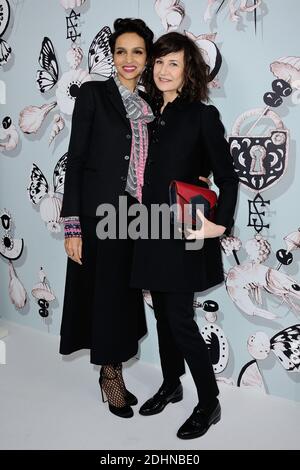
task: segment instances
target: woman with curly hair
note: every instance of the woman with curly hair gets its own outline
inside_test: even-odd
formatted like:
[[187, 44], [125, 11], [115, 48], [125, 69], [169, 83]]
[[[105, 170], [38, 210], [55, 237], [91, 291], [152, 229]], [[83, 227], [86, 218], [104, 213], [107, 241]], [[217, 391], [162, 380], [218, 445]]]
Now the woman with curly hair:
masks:
[[176, 32], [172, 32], [160, 37], [153, 46], [146, 86], [156, 118], [150, 125], [152, 134], [144, 177], [143, 202], [150, 211], [153, 204], [169, 204], [169, 184], [175, 180], [195, 185], [199, 184], [198, 175], [208, 177], [211, 172], [219, 189], [219, 197], [214, 222], [197, 213], [203, 224], [202, 230], [190, 229], [186, 238], [204, 239], [202, 248], [197, 250], [186, 250], [186, 243], [192, 243], [174, 236], [168, 239], [160, 235], [158, 239], [140, 239], [136, 241], [132, 277], [132, 286], [150, 290], [156, 319], [163, 382], [157, 393], [140, 407], [140, 414], [147, 416], [162, 412], [167, 404], [182, 401], [183, 393], [180, 377], [185, 371], [184, 361], [188, 363], [198, 394], [198, 403], [191, 415], [178, 431], [177, 436], [183, 439], [189, 439], [201, 436], [209, 429], [210, 425], [218, 422], [221, 416], [220, 404], [217, 398], [219, 393], [208, 349], [194, 320], [193, 302], [195, 293], [215, 286], [224, 280], [219, 238], [233, 226], [233, 218], [237, 197], [238, 181], [218, 111], [214, 106], [205, 104], [208, 100], [208, 68], [197, 45], [185, 35]]

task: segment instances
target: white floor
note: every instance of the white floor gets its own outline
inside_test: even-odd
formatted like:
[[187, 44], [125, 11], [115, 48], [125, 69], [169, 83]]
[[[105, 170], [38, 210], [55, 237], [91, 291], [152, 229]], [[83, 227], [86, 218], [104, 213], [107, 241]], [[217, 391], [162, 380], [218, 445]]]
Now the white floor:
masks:
[[[161, 414], [150, 417], [143, 417], [138, 414], [138, 406], [134, 407], [136, 416], [127, 420], [116, 417], [109, 412], [106, 404], [101, 404], [98, 383], [98, 369], [89, 363], [89, 355], [87, 351], [74, 354], [72, 358], [63, 358], [58, 353], [59, 338], [11, 323], [1, 324], [9, 329], [9, 335], [1, 340], [6, 343], [7, 365], [0, 365], [0, 449], [94, 449], [98, 450], [129, 449], [160, 449], [197, 449], [300, 449], [300, 404], [295, 402], [221, 384], [220, 389], [220, 399], [222, 407], [222, 420], [203, 437], [188, 441], [182, 441], [176, 437], [176, 431], [190, 414], [196, 402], [196, 394], [190, 376], [183, 377], [184, 401], [174, 404], [169, 404]], [[138, 361], [125, 368], [126, 386], [138, 395], [141, 404], [156, 391], [161, 381], [159, 369], [151, 365]]]

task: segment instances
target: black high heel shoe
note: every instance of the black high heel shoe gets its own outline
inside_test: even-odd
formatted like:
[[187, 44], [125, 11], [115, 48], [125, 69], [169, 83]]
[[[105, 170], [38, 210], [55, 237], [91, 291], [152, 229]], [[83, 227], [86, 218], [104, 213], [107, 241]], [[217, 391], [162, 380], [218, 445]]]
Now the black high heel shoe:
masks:
[[117, 416], [124, 418], [129, 418], [133, 416], [133, 412], [132, 408], [128, 405], [126, 401], [124, 392], [121, 385], [118, 377], [117, 372], [114, 366], [105, 366], [110, 368], [106, 371], [110, 373], [110, 375], [107, 374], [102, 366], [100, 373], [99, 381], [102, 397], [103, 402], [108, 402], [109, 409], [111, 413]]

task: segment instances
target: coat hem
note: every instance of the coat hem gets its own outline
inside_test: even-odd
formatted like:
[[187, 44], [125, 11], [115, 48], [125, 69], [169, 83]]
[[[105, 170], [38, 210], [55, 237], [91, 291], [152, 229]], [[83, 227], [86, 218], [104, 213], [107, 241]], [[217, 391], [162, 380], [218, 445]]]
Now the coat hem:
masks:
[[[134, 352], [131, 352], [125, 355], [107, 359], [101, 359], [97, 358], [97, 354], [94, 354], [90, 347], [91, 346], [83, 345], [81, 346], [76, 346], [72, 348], [65, 349], [61, 348], [59, 351], [59, 354], [64, 355], [70, 355], [78, 351], [84, 350], [85, 349], [90, 351], [90, 363], [97, 365], [103, 365], [115, 363], [122, 363], [126, 362], [132, 358], [138, 353], [139, 346], [138, 344]], [[144, 336], [146, 335], [143, 335], [140, 339]]]

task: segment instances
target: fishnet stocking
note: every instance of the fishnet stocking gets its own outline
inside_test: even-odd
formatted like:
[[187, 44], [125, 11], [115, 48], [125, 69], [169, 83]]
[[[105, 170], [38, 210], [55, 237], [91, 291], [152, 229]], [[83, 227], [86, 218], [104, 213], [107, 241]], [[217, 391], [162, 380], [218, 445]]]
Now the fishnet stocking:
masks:
[[100, 380], [101, 388], [105, 393], [108, 401], [110, 405], [120, 408], [126, 406], [125, 395], [125, 386], [123, 380], [124, 379], [120, 380], [120, 373], [122, 379], [122, 366], [118, 365], [117, 366], [111, 365], [102, 366]]
[[122, 372], [122, 364], [119, 364], [115, 366], [115, 369], [122, 391], [125, 397], [127, 391], [126, 388], [123, 377]]

